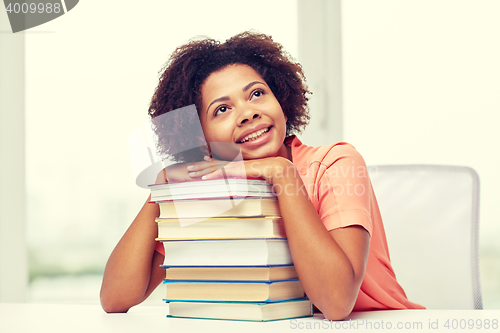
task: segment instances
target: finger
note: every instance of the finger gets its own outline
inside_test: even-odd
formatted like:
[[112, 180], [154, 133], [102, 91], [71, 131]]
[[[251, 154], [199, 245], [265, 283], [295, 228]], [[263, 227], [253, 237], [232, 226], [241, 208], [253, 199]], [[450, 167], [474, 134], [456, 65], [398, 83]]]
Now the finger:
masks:
[[217, 169], [217, 167], [221, 168], [224, 167], [230, 163], [228, 161], [214, 160], [213, 164]]
[[223, 175], [222, 170], [224, 169], [219, 169], [212, 172], [210, 172], [200, 178], [202, 178], [202, 180], [218, 179], [222, 178]]
[[210, 162], [211, 167], [212, 171], [215, 171], [214, 159], [208, 156], [204, 156], [204, 159], [209, 162]]
[[189, 175], [193, 178], [200, 177], [211, 172], [213, 172], [226, 166], [229, 163], [226, 161], [222, 161], [214, 160], [217, 162], [213, 163], [207, 161], [203, 162], [197, 162], [190, 165], [187, 168]]
[[245, 178], [247, 177], [246, 171], [244, 167], [243, 168], [239, 165], [226, 164], [223, 168], [218, 169], [214, 172], [202, 177], [203, 180], [207, 179], [226, 178], [234, 177]]
[[213, 164], [215, 169], [219, 169], [227, 166], [229, 164], [234, 163], [236, 162], [233, 162], [225, 160], [220, 160], [212, 158], [211, 157], [211, 161]]
[[199, 178], [203, 176], [214, 172], [216, 170], [212, 170], [212, 168], [210, 167], [208, 168], [206, 168], [206, 169], [194, 172], [189, 172], [188, 175], [192, 178]]
[[196, 162], [187, 166], [187, 171], [190, 172], [195, 172], [204, 170], [208, 168], [209, 170], [211, 167], [211, 163], [209, 162]]
[[218, 159], [207, 156], [205, 156], [204, 159], [206, 161], [214, 164], [215, 165], [224, 165], [230, 163], [230, 161], [224, 160], [218, 160]]
[[244, 163], [236, 162], [227, 163], [224, 167], [226, 175], [236, 177], [246, 177], [246, 170], [245, 165]]

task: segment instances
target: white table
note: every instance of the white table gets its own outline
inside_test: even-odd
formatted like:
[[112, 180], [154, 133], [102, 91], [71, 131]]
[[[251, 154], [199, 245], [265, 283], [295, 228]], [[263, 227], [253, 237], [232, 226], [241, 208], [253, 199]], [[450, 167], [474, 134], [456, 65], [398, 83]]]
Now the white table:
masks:
[[[133, 308], [126, 314], [106, 314], [99, 305], [46, 304], [24, 303], [15, 304], [9, 303], [0, 303], [0, 333], [7, 333], [27, 332], [40, 333], [48, 332], [53, 333], [63, 332], [68, 333], [83, 332], [87, 333], [140, 332], [233, 332], [237, 333], [254, 332], [260, 333], [271, 332], [306, 332], [317, 331], [332, 332], [336, 331], [371, 332], [381, 332], [389, 329], [401, 332], [500, 332], [500, 310], [404, 310], [361, 312], [351, 314], [346, 321], [338, 322], [327, 322], [322, 315], [318, 314], [313, 317], [293, 320], [285, 320], [269, 322], [249, 322], [193, 319], [166, 318], [167, 308], [162, 306], [146, 306], [140, 305]], [[469, 320], [474, 320], [474, 324], [482, 323], [483, 329], [460, 328], [460, 324], [464, 325]], [[483, 328], [488, 320], [490, 329]], [[493, 329], [493, 320], [496, 320], [497, 326]], [[449, 328], [443, 327], [448, 319]], [[437, 326], [438, 329], [429, 329]]]

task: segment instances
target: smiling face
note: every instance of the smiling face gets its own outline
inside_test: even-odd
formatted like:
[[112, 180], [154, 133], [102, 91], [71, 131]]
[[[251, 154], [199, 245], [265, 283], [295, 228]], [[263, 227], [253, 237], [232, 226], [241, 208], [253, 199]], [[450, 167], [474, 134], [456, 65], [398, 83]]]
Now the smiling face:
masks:
[[[201, 89], [202, 104], [199, 113], [202, 126], [207, 142], [229, 142], [237, 145], [240, 149], [244, 159], [252, 159], [276, 156], [288, 157], [287, 149], [283, 143], [286, 136], [286, 119], [279, 103], [263, 78], [252, 68], [246, 65], [234, 64], [226, 67], [219, 71], [212, 73], [205, 81]], [[217, 157], [224, 159], [232, 159], [234, 155], [221, 148], [217, 149], [217, 145], [211, 145], [212, 151]]]

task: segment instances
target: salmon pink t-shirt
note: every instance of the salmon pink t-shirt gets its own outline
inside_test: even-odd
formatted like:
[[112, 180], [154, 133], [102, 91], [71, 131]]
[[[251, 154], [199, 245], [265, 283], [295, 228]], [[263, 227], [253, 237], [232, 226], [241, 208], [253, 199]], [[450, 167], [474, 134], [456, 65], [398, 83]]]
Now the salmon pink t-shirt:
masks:
[[[387, 243], [381, 216], [364, 160], [353, 146], [345, 142], [341, 142], [326, 146], [312, 147], [304, 145], [297, 137], [292, 136], [285, 139], [285, 144], [291, 147], [292, 161], [299, 173], [311, 201], [328, 231], [353, 225], [360, 225], [371, 235], [368, 260], [363, 281], [353, 311], [381, 310], [386, 309], [425, 309], [424, 307], [408, 300], [404, 291], [397, 281], [395, 274], [391, 266]], [[158, 241], [156, 250], [164, 255], [164, 246]]]
[[293, 136], [284, 141], [286, 145], [290, 146], [293, 162], [301, 177], [309, 196], [325, 227], [329, 230], [355, 225], [359, 225], [366, 229], [371, 236], [370, 240], [369, 255], [364, 277], [353, 311], [360, 311], [386, 309], [424, 309], [424, 307], [408, 300], [404, 291], [397, 281], [395, 274], [391, 266], [387, 243], [381, 216], [364, 160], [353, 146], [345, 142], [341, 142], [326, 146], [315, 147], [305, 146], [297, 137]]

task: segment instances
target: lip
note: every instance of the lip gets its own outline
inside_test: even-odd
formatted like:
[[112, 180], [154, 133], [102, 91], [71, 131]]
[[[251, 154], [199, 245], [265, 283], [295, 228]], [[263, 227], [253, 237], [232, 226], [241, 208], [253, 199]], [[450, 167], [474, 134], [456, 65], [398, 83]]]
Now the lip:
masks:
[[252, 128], [246, 130], [236, 139], [236, 143], [238, 143], [242, 140], [248, 135], [255, 132], [269, 127], [273, 125], [270, 124], [260, 124]]
[[264, 145], [265, 145], [271, 141], [274, 136], [274, 127], [271, 126], [269, 132], [265, 133], [256, 139], [244, 142], [245, 143], [237, 143], [238, 146], [242, 149], [255, 149]]

